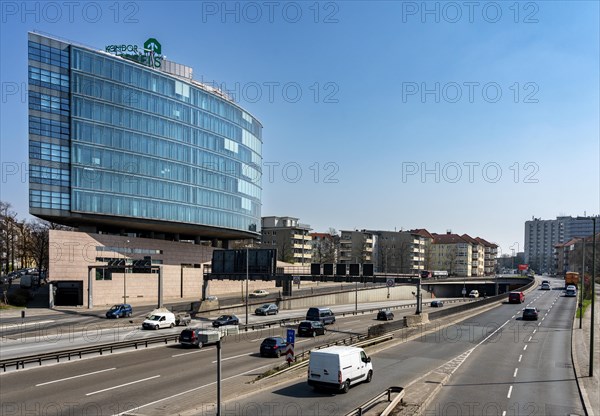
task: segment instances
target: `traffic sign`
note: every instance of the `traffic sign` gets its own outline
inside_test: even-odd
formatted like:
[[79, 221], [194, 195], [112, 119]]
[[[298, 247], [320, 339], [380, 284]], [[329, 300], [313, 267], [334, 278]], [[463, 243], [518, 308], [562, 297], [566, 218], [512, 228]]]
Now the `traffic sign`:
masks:
[[293, 276], [293, 283], [299, 285], [301, 281], [301, 280], [300, 276]]
[[288, 344], [294, 344], [295, 342], [295, 330], [293, 329], [287, 329], [287, 340], [286, 340]]
[[395, 280], [392, 278], [388, 278], [387, 280], [386, 278], [386, 283], [387, 287], [393, 287], [395, 284]]
[[286, 360], [289, 364], [290, 363], [294, 361], [294, 344], [288, 344], [286, 350]]
[[462, 294], [463, 296], [466, 295], [466, 290], [464, 287], [462, 290]]

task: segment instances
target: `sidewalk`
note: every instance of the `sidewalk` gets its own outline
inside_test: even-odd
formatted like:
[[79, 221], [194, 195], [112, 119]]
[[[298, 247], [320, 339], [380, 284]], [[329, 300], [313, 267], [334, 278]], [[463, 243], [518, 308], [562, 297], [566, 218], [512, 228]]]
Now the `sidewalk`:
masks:
[[591, 321], [591, 304], [586, 310], [583, 317], [582, 325], [582, 329], [579, 329], [579, 318], [575, 317], [572, 334], [572, 353], [574, 368], [580, 391], [588, 416], [600, 416], [600, 352], [600, 330], [599, 326], [600, 322], [600, 306], [598, 303], [598, 294], [600, 291], [600, 285], [597, 284], [595, 304], [595, 327], [594, 336], [593, 377], [589, 377], [589, 369]]

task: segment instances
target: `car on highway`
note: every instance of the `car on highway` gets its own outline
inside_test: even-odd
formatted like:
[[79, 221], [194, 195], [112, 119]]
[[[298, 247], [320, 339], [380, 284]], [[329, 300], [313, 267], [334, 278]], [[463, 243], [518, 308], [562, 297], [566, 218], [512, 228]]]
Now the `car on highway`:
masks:
[[524, 320], [537, 320], [538, 318], [538, 309], [534, 307], [527, 307], [523, 309], [522, 318]]
[[577, 290], [575, 286], [573, 285], [569, 285], [565, 291], [565, 297], [577, 297]]
[[383, 320], [385, 321], [394, 319], [394, 314], [388, 309], [383, 309], [379, 311], [377, 315], [377, 320]]
[[262, 341], [259, 352], [262, 357], [269, 356], [273, 356], [278, 358], [285, 353], [287, 346], [286, 340], [281, 337], [268, 337]]
[[333, 311], [329, 308], [325, 307], [312, 307], [307, 310], [306, 319], [308, 321], [319, 321], [325, 325], [335, 323], [335, 315]]
[[279, 312], [277, 304], [271, 303], [269, 304], [265, 304], [259, 307], [255, 310], [255, 314], [258, 315], [265, 315], [263, 316], [271, 315], [275, 315]]
[[326, 389], [347, 393], [352, 385], [364, 382], [368, 383], [371, 382], [373, 375], [373, 367], [370, 358], [362, 348], [347, 346], [332, 346], [317, 350], [311, 351], [309, 359], [308, 374], [308, 384], [317, 390]]
[[523, 292], [515, 291], [511, 292], [510, 291], [508, 299], [509, 303], [520, 303], [524, 302], [525, 296]]
[[469, 297], [472, 298], [478, 298], [480, 296], [478, 290], [471, 290], [469, 294]]
[[443, 307], [443, 302], [439, 300], [434, 300], [430, 302], [430, 307]]
[[268, 291], [261, 289], [253, 291], [249, 295], [249, 297], [255, 298], [260, 297], [265, 297], [269, 295], [270, 294]]
[[181, 346], [186, 347], [192, 346], [200, 348], [202, 346], [202, 342], [200, 340], [200, 336], [199, 336], [201, 329], [199, 328], [189, 328], [185, 329], [180, 333], [179, 340]]
[[542, 283], [541, 286], [541, 290], [551, 290], [550, 284], [548, 283]]
[[176, 324], [176, 318], [174, 313], [170, 312], [157, 312], [152, 314], [149, 318], [143, 321], [142, 326], [143, 329], [152, 329], [157, 330], [161, 328], [173, 328]]
[[111, 307], [105, 314], [106, 318], [116, 318], [131, 317], [132, 315], [132, 309], [131, 305], [127, 304], [116, 304]]
[[186, 328], [180, 333], [179, 340], [181, 346], [184, 347], [193, 346], [201, 349], [203, 345], [213, 344], [217, 342], [221, 339], [221, 335], [218, 331], [214, 330], [209, 330], [202, 328]]
[[542, 280], [541, 284], [546, 284], [544, 283], [550, 284], [550, 281], [548, 280]]
[[213, 327], [217, 327], [227, 325], [239, 325], [239, 319], [237, 316], [233, 315], [221, 315], [211, 323]]
[[310, 336], [314, 337], [318, 335], [324, 335], [326, 331], [324, 324], [318, 321], [302, 321], [299, 325], [297, 330], [298, 336]]

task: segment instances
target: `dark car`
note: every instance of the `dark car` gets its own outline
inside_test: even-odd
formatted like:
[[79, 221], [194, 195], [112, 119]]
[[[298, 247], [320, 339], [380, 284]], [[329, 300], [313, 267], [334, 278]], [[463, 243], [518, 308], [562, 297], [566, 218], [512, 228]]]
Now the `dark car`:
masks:
[[109, 318], [114, 318], [131, 317], [132, 313], [132, 309], [131, 305], [127, 304], [117, 304], [113, 306], [106, 312], [106, 317]]
[[270, 337], [263, 340], [260, 346], [260, 356], [274, 356], [279, 358], [281, 355], [285, 353], [287, 346], [286, 340], [281, 337]]
[[431, 307], [443, 307], [443, 302], [439, 300], [432, 300], [430, 304]]
[[538, 318], [538, 312], [537, 308], [533, 307], [527, 307], [523, 309], [522, 319], [525, 320], [537, 320]]
[[380, 310], [377, 315], [377, 320], [382, 320], [386, 321], [389, 320], [393, 320], [394, 316], [394, 314], [389, 310]]
[[222, 315], [212, 322], [212, 327], [217, 327], [225, 325], [239, 325], [239, 320], [237, 316], [233, 315]]
[[255, 310], [255, 314], [258, 315], [272, 315], [270, 314], [276, 315], [278, 312], [278, 307], [276, 304], [270, 303], [272, 304], [266, 304], [261, 306]]
[[202, 330], [199, 328], [190, 328], [188, 329], [184, 329], [180, 334], [179, 339], [181, 346], [189, 346], [202, 347], [198, 333]]
[[298, 336], [311, 336], [324, 335], [326, 330], [324, 326], [321, 322], [317, 321], [302, 321], [299, 325], [297, 330]]
[[307, 310], [306, 320], [311, 321], [319, 321], [325, 325], [327, 324], [331, 324], [335, 323], [335, 315], [333, 311], [329, 308], [321, 307], [322, 308], [316, 307], [312, 307]]

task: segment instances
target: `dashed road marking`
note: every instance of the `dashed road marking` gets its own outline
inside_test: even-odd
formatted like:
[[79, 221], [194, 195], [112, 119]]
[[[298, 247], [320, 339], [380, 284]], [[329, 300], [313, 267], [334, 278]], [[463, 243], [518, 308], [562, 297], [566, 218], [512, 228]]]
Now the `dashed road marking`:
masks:
[[513, 377], [516, 377], [518, 372], [518, 368], [515, 368], [513, 375]]
[[37, 387], [50, 384], [59, 382], [73, 379], [95, 374], [102, 373], [108, 371], [114, 370], [117, 368], [107, 368], [109, 369], [100, 370], [88, 373], [78, 375], [61, 379], [51, 381], [38, 384], [34, 385]]
[[518, 362], [521, 362], [522, 358], [522, 354], [520, 355], [519, 356]]
[[528, 349], [527, 348], [527, 344], [526, 344], [523, 349], [524, 350]]
[[157, 376], [153, 376], [123, 384], [116, 386], [111, 387], [86, 394], [86, 396], [88, 396], [96, 394], [115, 389], [134, 384], [142, 382], [160, 377], [160, 375], [155, 375]]
[[508, 398], [510, 399], [513, 387], [512, 384], [509, 388], [508, 392], [507, 397]]

